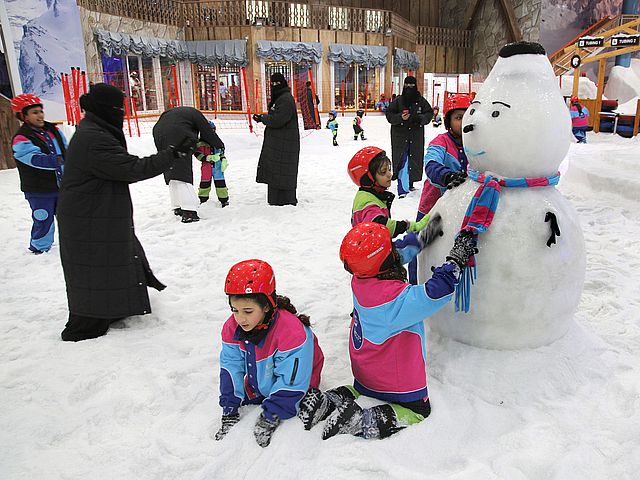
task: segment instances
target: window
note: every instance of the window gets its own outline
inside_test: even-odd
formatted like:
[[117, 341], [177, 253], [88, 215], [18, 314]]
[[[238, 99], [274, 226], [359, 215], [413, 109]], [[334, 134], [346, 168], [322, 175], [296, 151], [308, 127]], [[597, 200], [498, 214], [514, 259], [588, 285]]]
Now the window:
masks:
[[267, 1], [263, 0], [245, 0], [245, 6], [248, 24], [253, 25], [256, 23], [256, 18], [260, 18], [263, 24], [268, 24], [267, 20], [269, 16], [269, 6]]
[[179, 91], [179, 83], [180, 79], [179, 70], [175, 61], [161, 56], [160, 61], [160, 73], [162, 81], [163, 104], [165, 110], [178, 106], [180, 102]]
[[331, 29], [340, 30], [349, 30], [348, 14], [349, 10], [347, 8], [339, 7], [331, 7], [329, 11], [329, 24]]
[[282, 73], [287, 80], [292, 93], [298, 105], [300, 105], [300, 99], [306, 91], [306, 82], [312, 80], [309, 71], [310, 67], [314, 83], [317, 73], [317, 65], [312, 63], [299, 63], [287, 62], [265, 61], [265, 89], [267, 104], [271, 97], [269, 78], [272, 74], [278, 72]]
[[292, 27], [298, 27], [307, 28], [309, 25], [309, 16], [308, 5], [304, 4], [293, 3], [289, 4], [290, 14], [289, 25]]
[[132, 105], [138, 112], [143, 111], [154, 111], [158, 110], [158, 101], [157, 92], [155, 59], [151, 58], [143, 58], [139, 56], [131, 55], [123, 57], [109, 57], [103, 54], [101, 56], [103, 71], [104, 82], [119, 88], [131, 99]]
[[365, 19], [365, 27], [366, 31], [373, 32], [384, 33], [384, 21], [383, 12], [376, 10], [366, 10]]
[[344, 95], [344, 109], [355, 109], [359, 108], [374, 109], [380, 92], [380, 67], [367, 67], [363, 65], [359, 65], [339, 63], [334, 63], [334, 100], [336, 109], [342, 108]]

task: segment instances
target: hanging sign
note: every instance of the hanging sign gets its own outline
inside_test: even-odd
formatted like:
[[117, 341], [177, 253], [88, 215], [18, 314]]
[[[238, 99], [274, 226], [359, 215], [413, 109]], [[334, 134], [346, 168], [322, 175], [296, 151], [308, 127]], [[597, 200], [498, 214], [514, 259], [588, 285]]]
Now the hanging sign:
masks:
[[581, 48], [596, 47], [600, 47], [604, 46], [604, 37], [580, 37], [578, 40], [578, 47]]
[[579, 55], [574, 55], [571, 59], [571, 65], [574, 69], [579, 67], [581, 63], [581, 59]]
[[640, 45], [640, 35], [613, 35], [611, 38], [611, 47], [622, 47], [635, 46]]

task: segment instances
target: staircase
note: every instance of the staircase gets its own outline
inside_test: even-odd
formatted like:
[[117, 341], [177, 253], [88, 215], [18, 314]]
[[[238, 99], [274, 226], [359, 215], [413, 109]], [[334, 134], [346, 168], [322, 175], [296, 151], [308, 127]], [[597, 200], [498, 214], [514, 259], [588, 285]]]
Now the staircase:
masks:
[[555, 75], [564, 75], [573, 72], [573, 68], [571, 65], [571, 58], [576, 55], [578, 38], [586, 36], [601, 36], [605, 38], [605, 46], [601, 47], [585, 48], [580, 49], [580, 55], [582, 60], [588, 57], [596, 55], [603, 51], [607, 46], [607, 42], [613, 34], [640, 34], [640, 15], [620, 15], [613, 17], [606, 17], [597, 22], [582, 32], [559, 50], [548, 57], [553, 66]]

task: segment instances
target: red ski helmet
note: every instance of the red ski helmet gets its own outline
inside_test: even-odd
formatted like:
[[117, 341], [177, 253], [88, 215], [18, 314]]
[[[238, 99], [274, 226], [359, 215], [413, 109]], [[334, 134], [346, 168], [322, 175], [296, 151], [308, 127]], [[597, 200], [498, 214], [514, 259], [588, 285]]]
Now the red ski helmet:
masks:
[[444, 120], [445, 128], [449, 130], [450, 118], [450, 112], [460, 109], [465, 110], [469, 108], [472, 100], [471, 96], [468, 94], [461, 93], [457, 93], [448, 96], [445, 100], [443, 110], [444, 116]]
[[386, 226], [378, 223], [364, 222], [353, 227], [345, 236], [340, 247], [339, 256], [346, 270], [359, 278], [370, 278], [393, 267], [393, 253], [390, 232]]
[[348, 173], [351, 179], [358, 187], [367, 186], [373, 186], [375, 183], [375, 179], [371, 174], [369, 170], [369, 164], [374, 158], [380, 154], [386, 155], [386, 151], [374, 146], [368, 146], [361, 149], [353, 156], [348, 165]]
[[38, 106], [42, 107], [43, 104], [39, 97], [35, 95], [27, 93], [18, 95], [12, 98], [11, 103], [11, 108], [14, 113], [23, 113], [24, 109], [30, 107]]
[[570, 99], [571, 104], [578, 103], [579, 99], [578, 97], [574, 95], [575, 96], [571, 96]]
[[276, 286], [275, 277], [272, 267], [267, 262], [257, 259], [250, 259], [238, 263], [232, 266], [226, 277], [224, 289], [225, 294], [230, 295], [239, 295], [260, 293], [266, 295], [273, 307], [276, 308], [275, 293]]

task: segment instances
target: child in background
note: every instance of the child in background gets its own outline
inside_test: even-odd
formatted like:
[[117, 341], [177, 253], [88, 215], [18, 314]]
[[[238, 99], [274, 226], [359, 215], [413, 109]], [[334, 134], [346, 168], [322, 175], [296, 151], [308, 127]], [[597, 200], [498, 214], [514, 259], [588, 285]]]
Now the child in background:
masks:
[[326, 126], [326, 128], [331, 130], [333, 137], [333, 146], [338, 146], [337, 139], [338, 129], [339, 125], [337, 121], [337, 114], [336, 110], [331, 110], [329, 113], [329, 117]]
[[354, 136], [354, 140], [357, 140], [359, 135], [363, 141], [367, 139], [364, 136], [364, 131], [362, 127], [362, 119], [364, 114], [364, 110], [360, 109], [356, 111], [356, 117], [354, 117], [353, 122]]
[[439, 112], [439, 107], [434, 105], [433, 109], [433, 113], [432, 124], [434, 128], [439, 128], [442, 124], [442, 117]]
[[[212, 177], [217, 197], [223, 208], [229, 205], [229, 197], [225, 179], [224, 173], [228, 165], [223, 149], [214, 148], [205, 141], [200, 140], [197, 145], [194, 155], [201, 163], [201, 179], [198, 191], [198, 195], [201, 204], [206, 202], [209, 198], [211, 189]], [[215, 125], [211, 120], [209, 123], [214, 132], [216, 131]]]
[[33, 222], [29, 250], [35, 254], [41, 254], [50, 250], [53, 242], [55, 229], [54, 218], [56, 211], [60, 183], [62, 179], [67, 142], [63, 134], [55, 125], [45, 121], [42, 101], [34, 94], [20, 94], [11, 99], [11, 108], [17, 118], [23, 123], [14, 136], [12, 142], [12, 148], [20, 179], [20, 187], [31, 208]]
[[588, 125], [590, 112], [587, 108], [581, 105], [577, 96], [572, 96], [570, 99], [571, 106], [570, 107], [570, 112], [572, 123], [572, 131], [578, 143], [587, 143], [586, 133], [589, 129]]
[[382, 93], [381, 92], [379, 101], [377, 102], [375, 107], [376, 109], [377, 110], [384, 113], [389, 105], [389, 101], [386, 98], [384, 93]]
[[[340, 258], [346, 270], [353, 275], [351, 283], [354, 306], [350, 330], [349, 351], [354, 381], [353, 386], [344, 386], [324, 392], [313, 390], [300, 405], [300, 415], [307, 430], [326, 417], [322, 438], [327, 439], [337, 434], [350, 434], [367, 438], [387, 438], [402, 429], [425, 419], [431, 412], [426, 376], [426, 350], [424, 320], [445, 306], [452, 297], [460, 270], [476, 251], [472, 235], [458, 235], [444, 265], [433, 269], [432, 277], [423, 285], [411, 285], [406, 282], [406, 272], [400, 263], [400, 258], [393, 246], [389, 232], [384, 226], [376, 223], [361, 223], [353, 228], [343, 239], [340, 249]], [[360, 394], [387, 402], [364, 410], [355, 402]]]
[[353, 156], [348, 165], [348, 172], [351, 179], [359, 188], [353, 202], [351, 222], [352, 226], [365, 222], [375, 222], [386, 226], [392, 238], [408, 232], [403, 238], [395, 242], [395, 246], [398, 250], [404, 263], [409, 262], [421, 251], [424, 245], [423, 240], [414, 234], [425, 229], [429, 223], [429, 216], [425, 216], [418, 222], [392, 219], [390, 215], [391, 206], [395, 196], [389, 189], [392, 181], [391, 160], [386, 156], [386, 152], [376, 146], [369, 146], [361, 149]]
[[[468, 162], [463, 148], [462, 137], [462, 117], [471, 104], [471, 97], [467, 94], [454, 94], [447, 97], [444, 107], [444, 124], [447, 131], [435, 137], [430, 143], [425, 154], [424, 161], [425, 171], [428, 182], [424, 183], [416, 218], [418, 222], [427, 215], [433, 206], [446, 190], [460, 185], [466, 180]], [[408, 267], [409, 273], [409, 281], [413, 284], [417, 283], [417, 264], [414, 260]]]
[[261, 404], [262, 411], [254, 428], [255, 439], [262, 448], [268, 446], [275, 430], [281, 421], [296, 416], [299, 404], [310, 388], [318, 389], [324, 358], [316, 338], [309, 325], [309, 317], [298, 313], [287, 297], [276, 295], [274, 272], [269, 264], [258, 259], [244, 260], [233, 266], [227, 274], [224, 290], [228, 297], [232, 314], [222, 327], [222, 350], [220, 356], [220, 404], [223, 409], [222, 424], [214, 438], [220, 441], [239, 420], [239, 407], [248, 404]]

